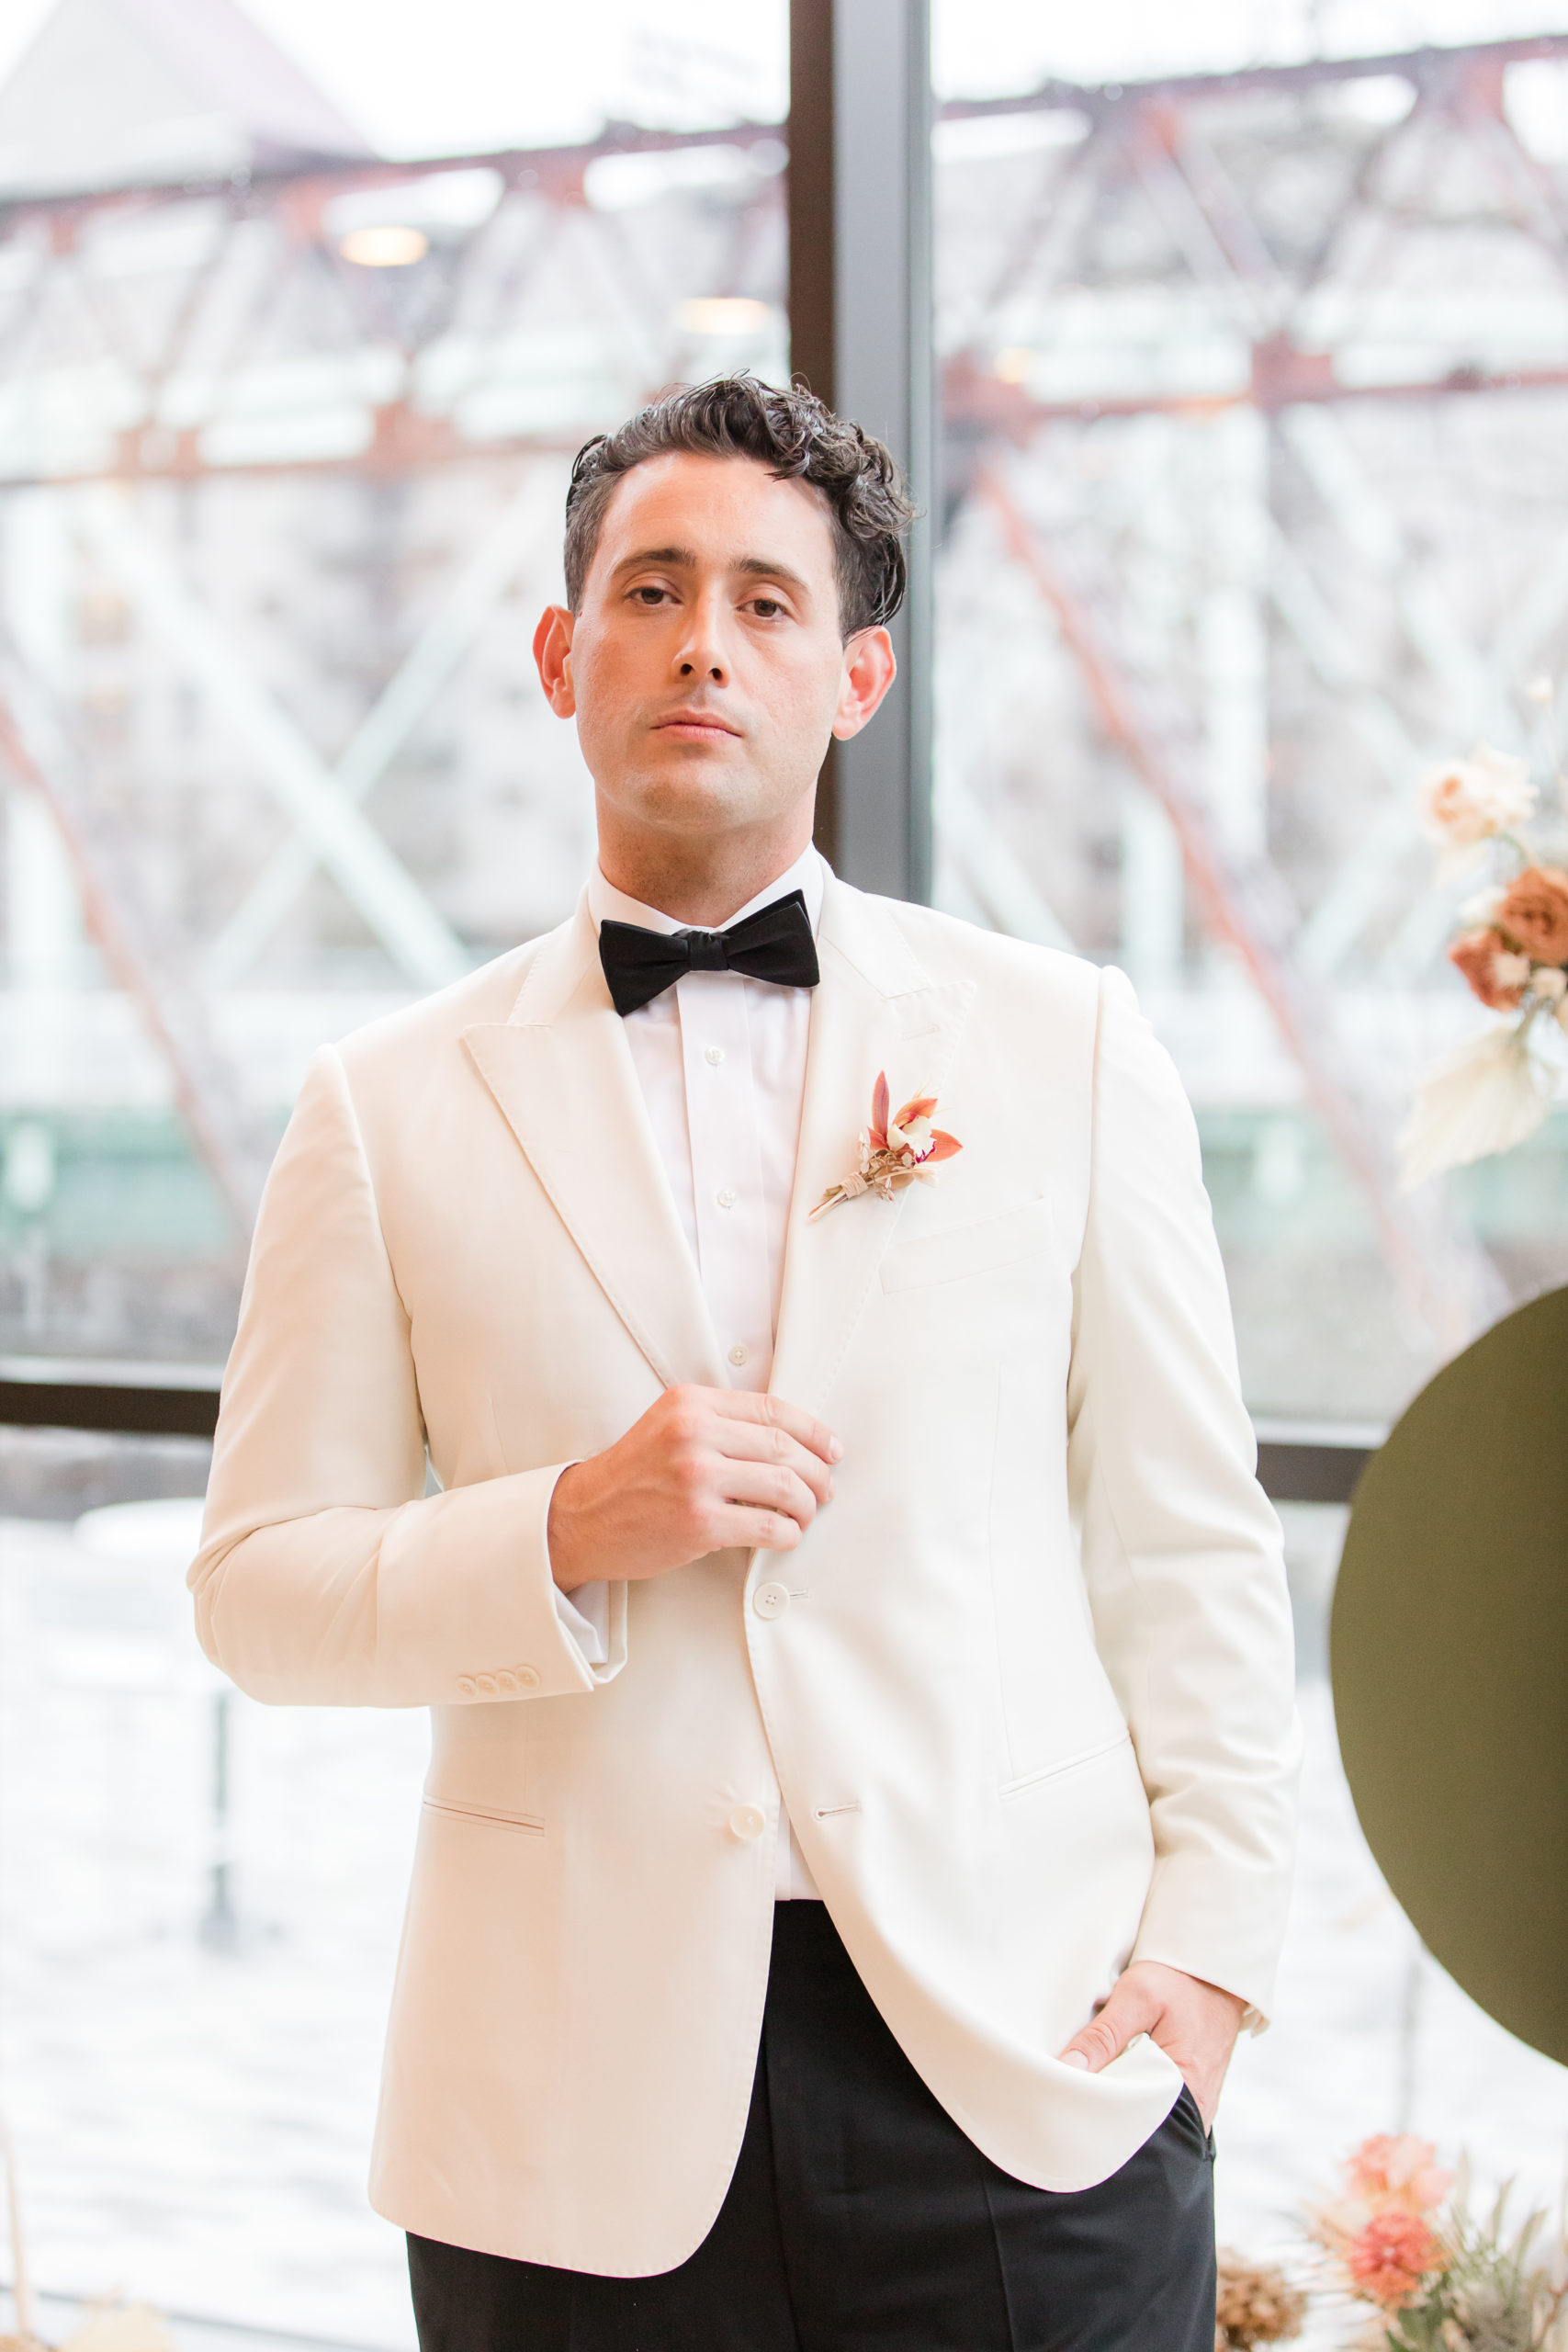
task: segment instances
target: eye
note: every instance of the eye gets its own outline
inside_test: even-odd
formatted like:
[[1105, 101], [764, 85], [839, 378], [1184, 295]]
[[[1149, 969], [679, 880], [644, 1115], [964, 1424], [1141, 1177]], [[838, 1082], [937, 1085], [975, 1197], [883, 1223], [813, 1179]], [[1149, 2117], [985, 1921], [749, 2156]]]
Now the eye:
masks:
[[760, 597], [752, 600], [752, 609], [759, 616], [765, 618], [770, 618], [781, 614], [785, 610], [780, 600], [768, 597]]
[[633, 599], [645, 608], [650, 608], [664, 601], [668, 594], [664, 588], [652, 584], [642, 584], [633, 590]]

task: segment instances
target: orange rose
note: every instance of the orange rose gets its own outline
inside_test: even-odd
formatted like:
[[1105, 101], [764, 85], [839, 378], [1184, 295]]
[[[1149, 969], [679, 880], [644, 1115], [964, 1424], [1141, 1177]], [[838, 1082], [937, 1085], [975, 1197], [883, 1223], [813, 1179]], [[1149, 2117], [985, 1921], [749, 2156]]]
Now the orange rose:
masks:
[[1493, 921], [1537, 960], [1549, 964], [1568, 964], [1568, 872], [1554, 866], [1529, 867], [1513, 882], [1498, 903]]
[[1447, 2258], [1442, 2244], [1425, 2221], [1406, 2211], [1392, 2210], [1373, 2215], [1347, 2249], [1346, 2263], [1356, 2292], [1389, 2311], [1397, 2311], [1414, 2299], [1424, 2280], [1431, 2272], [1446, 2267]]
[[[1528, 973], [1528, 962], [1525, 966], [1525, 980], [1518, 980], [1510, 967], [1525, 960], [1512, 956], [1506, 940], [1495, 930], [1485, 926], [1464, 933], [1450, 945], [1448, 956], [1483, 1003], [1492, 1010], [1514, 1010], [1522, 1002]], [[1504, 959], [1502, 972], [1497, 969], [1499, 959]]]

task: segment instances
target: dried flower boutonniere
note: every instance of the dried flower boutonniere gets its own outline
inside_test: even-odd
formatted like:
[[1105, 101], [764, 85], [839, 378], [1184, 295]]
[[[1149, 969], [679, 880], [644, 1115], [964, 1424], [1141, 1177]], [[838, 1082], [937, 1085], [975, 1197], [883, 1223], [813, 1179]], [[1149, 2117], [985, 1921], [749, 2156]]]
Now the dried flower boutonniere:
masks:
[[889, 1116], [890, 1095], [886, 1073], [880, 1073], [874, 1091], [871, 1125], [859, 1135], [857, 1170], [842, 1182], [829, 1188], [809, 1216], [814, 1220], [841, 1202], [871, 1191], [891, 1199], [896, 1192], [916, 1181], [934, 1181], [937, 1163], [955, 1156], [963, 1148], [954, 1136], [930, 1125], [937, 1098], [920, 1095], [910, 1099], [896, 1114]]

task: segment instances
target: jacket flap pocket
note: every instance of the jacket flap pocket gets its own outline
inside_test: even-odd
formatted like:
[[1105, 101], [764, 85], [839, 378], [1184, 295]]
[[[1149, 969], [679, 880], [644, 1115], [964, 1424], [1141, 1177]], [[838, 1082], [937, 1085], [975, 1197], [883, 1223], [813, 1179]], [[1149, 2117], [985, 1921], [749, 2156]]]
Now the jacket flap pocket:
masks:
[[478, 1822], [528, 1836], [544, 1836], [545, 1824], [539, 1816], [484, 1806], [426, 1794], [422, 1801], [427, 1810], [448, 1816]]
[[962, 1227], [921, 1237], [890, 1249], [883, 1261], [880, 1277], [883, 1289], [887, 1292], [972, 1275], [1001, 1268], [1043, 1251], [1052, 1239], [1053, 1225], [1048, 1203], [1043, 1195], [1021, 1207]]

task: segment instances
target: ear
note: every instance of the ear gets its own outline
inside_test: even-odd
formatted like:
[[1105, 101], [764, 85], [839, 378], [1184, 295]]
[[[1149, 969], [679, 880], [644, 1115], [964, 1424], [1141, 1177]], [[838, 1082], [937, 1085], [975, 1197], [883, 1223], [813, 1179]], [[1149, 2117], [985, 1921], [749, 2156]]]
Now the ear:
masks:
[[840, 698], [832, 728], [833, 737], [842, 740], [852, 738], [868, 723], [890, 689], [896, 674], [896, 660], [887, 628], [879, 627], [858, 631], [845, 646]]
[[533, 652], [543, 689], [554, 714], [564, 718], [574, 717], [576, 709], [570, 659], [575, 616], [565, 606], [548, 606], [542, 615], [534, 635]]

